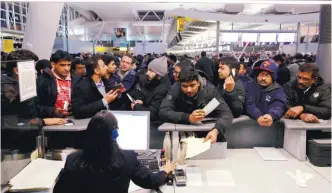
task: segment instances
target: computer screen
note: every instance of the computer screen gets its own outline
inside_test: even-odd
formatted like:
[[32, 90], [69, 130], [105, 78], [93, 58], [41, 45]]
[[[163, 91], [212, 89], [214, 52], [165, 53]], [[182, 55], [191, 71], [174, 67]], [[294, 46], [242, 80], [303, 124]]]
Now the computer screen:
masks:
[[118, 143], [121, 149], [130, 150], [149, 150], [150, 124], [150, 112], [148, 111], [111, 111], [114, 114], [118, 121], [118, 125], [119, 129], [118, 131], [119, 135], [117, 139], [117, 143]]

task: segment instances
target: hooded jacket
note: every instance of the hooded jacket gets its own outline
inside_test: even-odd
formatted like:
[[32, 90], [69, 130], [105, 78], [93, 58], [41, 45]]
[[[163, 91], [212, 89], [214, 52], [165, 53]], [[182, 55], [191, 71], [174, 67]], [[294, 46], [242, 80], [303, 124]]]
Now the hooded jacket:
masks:
[[[57, 91], [57, 84], [54, 76], [49, 68], [46, 68], [43, 72], [43, 73], [37, 80], [37, 104], [40, 111], [42, 117], [45, 118], [52, 118], [57, 117], [56, 113], [55, 112], [55, 105], [58, 92]], [[81, 77], [79, 77], [73, 74], [71, 74], [71, 87], [73, 91], [74, 86], [81, 80]]]
[[231, 112], [229, 108], [224, 100], [217, 91], [213, 85], [204, 78], [199, 77], [200, 87], [198, 92], [196, 96], [192, 98], [187, 97], [181, 90], [180, 82], [176, 82], [171, 88], [166, 97], [161, 104], [159, 114], [161, 119], [166, 122], [170, 122], [184, 124], [190, 124], [189, 119], [190, 114], [195, 110], [199, 109], [203, 109], [214, 97], [220, 102], [219, 106], [207, 117], [213, 117], [218, 119], [215, 126], [219, 131], [219, 133], [224, 133], [228, 127], [232, 124], [233, 117]]
[[145, 100], [143, 100], [143, 104], [138, 104], [134, 105], [134, 110], [137, 111], [150, 111], [150, 120], [153, 121], [158, 121], [159, 119], [158, 113], [159, 111], [160, 106], [163, 100], [166, 96], [170, 88], [170, 82], [167, 75], [166, 77], [163, 77], [159, 80], [152, 80], [155, 82], [146, 84], [142, 91], [145, 97]]
[[243, 114], [243, 108], [245, 100], [245, 90], [242, 81], [238, 79], [236, 79], [234, 88], [231, 92], [227, 92], [224, 88], [224, 80], [221, 80], [216, 88], [220, 95], [222, 96], [232, 112], [232, 113], [235, 119], [236, 118]]
[[286, 94], [287, 100], [287, 110], [293, 107], [298, 106], [303, 106], [304, 110], [303, 113], [309, 113], [314, 115], [320, 119], [331, 119], [331, 85], [324, 84], [324, 79], [320, 78], [317, 82], [311, 86], [309, 90], [305, 94], [302, 89], [297, 88], [297, 80], [291, 81], [285, 85], [284, 84], [284, 89]]
[[36, 105], [33, 98], [27, 100], [20, 103], [19, 82], [15, 79], [11, 78], [11, 77], [6, 75], [2, 75], [1, 78], [1, 112], [2, 116], [7, 115], [13, 115], [18, 116], [24, 118], [31, 118], [36, 117], [38, 116], [37, 112], [38, 112]]
[[256, 120], [261, 116], [268, 114], [275, 120], [279, 120], [283, 115], [285, 111], [286, 102], [286, 98], [284, 90], [280, 85], [274, 82], [268, 87], [264, 89], [255, 81], [246, 83], [246, 99], [245, 106], [246, 114], [253, 119]]
[[134, 70], [129, 70], [125, 75], [121, 81], [121, 77], [119, 76], [121, 75], [117, 74], [121, 72], [114, 73], [111, 77], [109, 81], [109, 82], [112, 88], [113, 87], [117, 84], [118, 84], [122, 83], [127, 92], [128, 91], [133, 88], [134, 84], [135, 86], [136, 75], [135, 77], [136, 73]]

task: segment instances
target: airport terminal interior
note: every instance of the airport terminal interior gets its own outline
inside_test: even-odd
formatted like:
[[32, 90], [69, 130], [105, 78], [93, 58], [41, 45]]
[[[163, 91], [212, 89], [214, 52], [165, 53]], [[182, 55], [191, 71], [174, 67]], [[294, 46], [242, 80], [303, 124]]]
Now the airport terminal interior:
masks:
[[331, 176], [331, 1], [289, 0], [232, 0], [187, 0], [110, 0], [90, 2], [1, 1], [1, 162], [1, 192], [84, 193], [123, 193], [127, 192], [146, 193], [153, 192], [162, 193], [328, 193], [332, 191]]

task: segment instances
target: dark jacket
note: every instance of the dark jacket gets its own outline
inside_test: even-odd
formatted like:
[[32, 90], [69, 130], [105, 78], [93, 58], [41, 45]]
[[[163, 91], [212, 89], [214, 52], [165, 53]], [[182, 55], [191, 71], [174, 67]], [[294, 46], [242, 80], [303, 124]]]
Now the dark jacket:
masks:
[[[55, 112], [55, 107], [57, 95], [58, 94], [57, 89], [57, 84], [54, 76], [49, 68], [46, 68], [43, 72], [43, 73], [37, 80], [37, 102], [38, 108], [42, 117], [45, 118], [52, 118], [57, 117], [56, 113]], [[71, 85], [72, 91], [75, 86], [81, 79], [81, 77], [79, 77], [73, 74], [71, 74]]]
[[153, 121], [157, 121], [159, 120], [159, 116], [158, 112], [163, 99], [165, 98], [171, 86], [168, 78], [167, 76], [160, 79], [161, 80], [156, 80], [146, 85], [143, 91], [145, 95], [145, 100], [143, 101], [143, 105], [141, 104], [137, 104], [134, 106], [134, 110], [137, 111], [150, 111], [150, 120]]
[[169, 66], [168, 69], [168, 74], [167, 75], [170, 81], [170, 82], [172, 86], [175, 82], [173, 72], [174, 74], [174, 66]]
[[242, 84], [243, 82], [244, 88], [245, 86], [248, 82], [253, 82], [253, 80], [249, 75], [247, 72], [246, 74], [238, 76], [238, 79], [241, 80]]
[[134, 70], [130, 70], [126, 76], [125, 76], [122, 81], [121, 78], [118, 74], [119, 72], [113, 74], [110, 79], [110, 83], [111, 87], [113, 87], [117, 84], [122, 83], [126, 90], [127, 91], [129, 91], [134, 85], [136, 81], [136, 75], [135, 77], [136, 72]]
[[208, 75], [210, 81], [212, 82], [214, 79], [214, 64], [212, 60], [210, 58], [206, 57], [201, 57], [196, 64], [196, 66], [195, 64], [197, 70], [200, 70], [204, 72]]
[[219, 93], [222, 96], [232, 112], [234, 118], [236, 118], [243, 114], [243, 109], [245, 98], [245, 90], [242, 82], [240, 81], [242, 80], [237, 79], [235, 82], [235, 86], [233, 90], [231, 92], [227, 92], [224, 88], [224, 80], [220, 81], [216, 89]]
[[137, 185], [146, 189], [155, 189], [166, 183], [166, 172], [162, 171], [154, 174], [137, 160], [136, 153], [132, 151], [124, 151], [124, 150], [117, 153], [115, 163], [118, 165], [120, 172], [119, 176], [114, 177], [114, 173], [104, 173], [96, 171], [93, 172], [81, 170], [83, 152], [79, 151], [71, 154], [67, 157], [64, 169], [60, 174], [60, 176], [53, 190], [54, 193], [127, 193], [128, 191], [130, 180], [131, 180]]
[[214, 97], [221, 103], [208, 117], [214, 117], [218, 119], [215, 127], [220, 131], [218, 132], [224, 133], [226, 129], [232, 124], [233, 117], [231, 112], [229, 108], [224, 100], [220, 95], [212, 84], [208, 82], [203, 78], [200, 77], [200, 89], [197, 94], [196, 97], [192, 98], [187, 97], [181, 90], [180, 83], [175, 83], [171, 88], [166, 97], [161, 104], [159, 114], [161, 119], [166, 122], [180, 123], [185, 124], [190, 124], [189, 119], [190, 114], [195, 110], [199, 109], [203, 109]]
[[316, 84], [312, 85], [310, 89], [304, 94], [303, 90], [297, 88], [297, 80], [293, 80], [285, 85], [284, 84], [284, 89], [286, 94], [287, 100], [287, 110], [292, 107], [299, 106], [303, 106], [304, 110], [303, 113], [309, 113], [314, 115], [320, 119], [331, 119], [331, 86], [324, 83], [323, 79], [319, 79]]
[[18, 116], [24, 118], [33, 118], [38, 116], [37, 111], [36, 103], [34, 101], [35, 99], [33, 98], [20, 102], [20, 99], [19, 84], [17, 80], [10, 77], [6, 75], [2, 75], [1, 78], [1, 114], [2, 116], [9, 115], [13, 115]]
[[286, 98], [284, 90], [280, 85], [275, 82], [270, 86], [264, 90], [256, 81], [246, 84], [246, 99], [245, 106], [246, 114], [253, 119], [256, 120], [261, 116], [268, 114], [275, 120], [279, 120], [283, 115], [285, 111], [286, 102]]
[[[72, 94], [72, 109], [73, 115], [76, 119], [89, 118], [93, 116], [98, 112], [102, 110], [106, 110], [106, 108], [102, 100], [104, 96], [100, 93], [95, 83], [90, 76], [82, 80], [74, 87]], [[110, 91], [111, 87], [110, 86], [106, 80], [103, 80], [103, 81], [105, 88], [106, 93]], [[111, 109], [113, 105], [109, 105], [109, 109]]]
[[290, 81], [290, 71], [285, 64], [281, 64], [281, 66], [280, 64], [278, 68], [277, 79], [277, 83], [281, 85], [282, 86], [286, 84], [286, 83]]

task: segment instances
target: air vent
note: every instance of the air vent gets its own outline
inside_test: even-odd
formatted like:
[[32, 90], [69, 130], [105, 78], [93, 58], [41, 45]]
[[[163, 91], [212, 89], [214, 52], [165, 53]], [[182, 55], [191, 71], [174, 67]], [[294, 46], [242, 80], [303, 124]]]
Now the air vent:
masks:
[[154, 11], [150, 10], [152, 11], [138, 11], [138, 15], [140, 19], [140, 20], [145, 21], [161, 21], [163, 19], [164, 15], [164, 11], [158, 10], [159, 11]]

